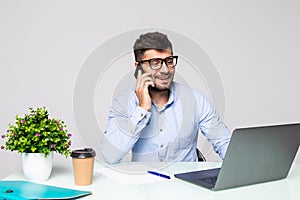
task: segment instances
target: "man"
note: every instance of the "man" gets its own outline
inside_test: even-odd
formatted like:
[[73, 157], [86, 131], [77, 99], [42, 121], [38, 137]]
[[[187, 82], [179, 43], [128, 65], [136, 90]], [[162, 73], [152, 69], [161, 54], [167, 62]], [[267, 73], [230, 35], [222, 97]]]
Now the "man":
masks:
[[102, 154], [106, 162], [111, 163], [116, 163], [120, 161], [132, 150], [132, 161], [198, 161], [196, 150], [199, 129], [212, 145], [214, 149], [220, 156], [223, 160], [231, 135], [229, 131], [221, 120], [216, 111], [210, 102], [202, 93], [177, 83], [173, 82], [178, 56], [174, 55], [172, 45], [166, 35], [158, 32], [152, 32], [141, 35], [134, 44], [135, 66], [137, 71], [135, 90], [131, 89], [126, 93], [114, 99], [109, 115], [107, 130], [101, 143], [101, 148]]

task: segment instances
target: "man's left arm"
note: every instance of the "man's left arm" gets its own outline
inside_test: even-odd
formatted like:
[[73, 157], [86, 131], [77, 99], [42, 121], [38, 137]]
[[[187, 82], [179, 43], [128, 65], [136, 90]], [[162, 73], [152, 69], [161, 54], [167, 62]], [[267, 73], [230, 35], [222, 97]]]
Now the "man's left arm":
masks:
[[198, 126], [202, 133], [213, 146], [214, 149], [216, 153], [218, 153], [221, 158], [224, 159], [231, 136], [231, 133], [222, 120], [213, 106], [209, 99], [203, 95], [201, 95], [198, 102], [199, 113], [199, 115], [200, 113]]

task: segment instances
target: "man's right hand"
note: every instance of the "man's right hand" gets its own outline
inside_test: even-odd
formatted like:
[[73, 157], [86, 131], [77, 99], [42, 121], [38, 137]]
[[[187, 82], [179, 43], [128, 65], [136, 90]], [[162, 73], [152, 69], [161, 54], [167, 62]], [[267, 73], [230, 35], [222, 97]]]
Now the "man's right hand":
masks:
[[151, 105], [152, 103], [148, 88], [150, 86], [155, 87], [155, 85], [152, 78], [150, 73], [143, 73], [143, 75], [141, 70], [138, 70], [138, 74], [136, 83], [135, 92], [139, 101], [139, 106], [148, 111], [150, 111]]

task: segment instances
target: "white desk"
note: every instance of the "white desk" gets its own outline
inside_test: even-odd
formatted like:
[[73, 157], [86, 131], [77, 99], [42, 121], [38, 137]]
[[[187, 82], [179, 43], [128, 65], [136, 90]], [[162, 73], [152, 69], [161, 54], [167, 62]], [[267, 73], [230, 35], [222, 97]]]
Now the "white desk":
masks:
[[[162, 199], [169, 200], [176, 199], [185, 200], [189, 199], [210, 200], [229, 200], [241, 199], [246, 200], [261, 199], [284, 200], [299, 200], [300, 196], [300, 165], [295, 163], [294, 162], [288, 177], [282, 180], [259, 184], [227, 190], [215, 192], [177, 179], [172, 179], [167, 181], [142, 185], [122, 185], [96, 172], [94, 173], [93, 184], [88, 186], [75, 186], [73, 179], [73, 174], [71, 160], [67, 160], [63, 162], [55, 163], [50, 179], [47, 181], [41, 183], [52, 185], [83, 190], [87, 190], [92, 191], [93, 195], [82, 198], [83, 199], [103, 200], [112, 199], [132, 200], [137, 199], [141, 200], [146, 199]], [[181, 163], [171, 163], [163, 170], [169, 173], [176, 173], [200, 169], [206, 169], [220, 166], [221, 163], [212, 163], [208, 162], [204, 163]], [[21, 170], [16, 172], [8, 176], [3, 180], [24, 180]], [[166, 163], [143, 163], [152, 167], [154, 166], [167, 165]], [[101, 164], [97, 163], [95, 167], [101, 167]]]

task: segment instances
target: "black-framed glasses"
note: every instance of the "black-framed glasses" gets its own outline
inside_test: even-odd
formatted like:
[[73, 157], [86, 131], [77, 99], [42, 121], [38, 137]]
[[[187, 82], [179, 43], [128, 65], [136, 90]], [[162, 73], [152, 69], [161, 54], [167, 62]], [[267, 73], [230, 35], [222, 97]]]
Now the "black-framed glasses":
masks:
[[165, 63], [167, 67], [172, 68], [176, 66], [177, 64], [178, 56], [171, 56], [167, 57], [165, 59], [161, 58], [155, 58], [147, 60], [143, 60], [138, 62], [139, 64], [146, 63], [146, 61], [153, 70], [157, 70], [161, 69], [161, 68], [163, 64], [164, 63]]

